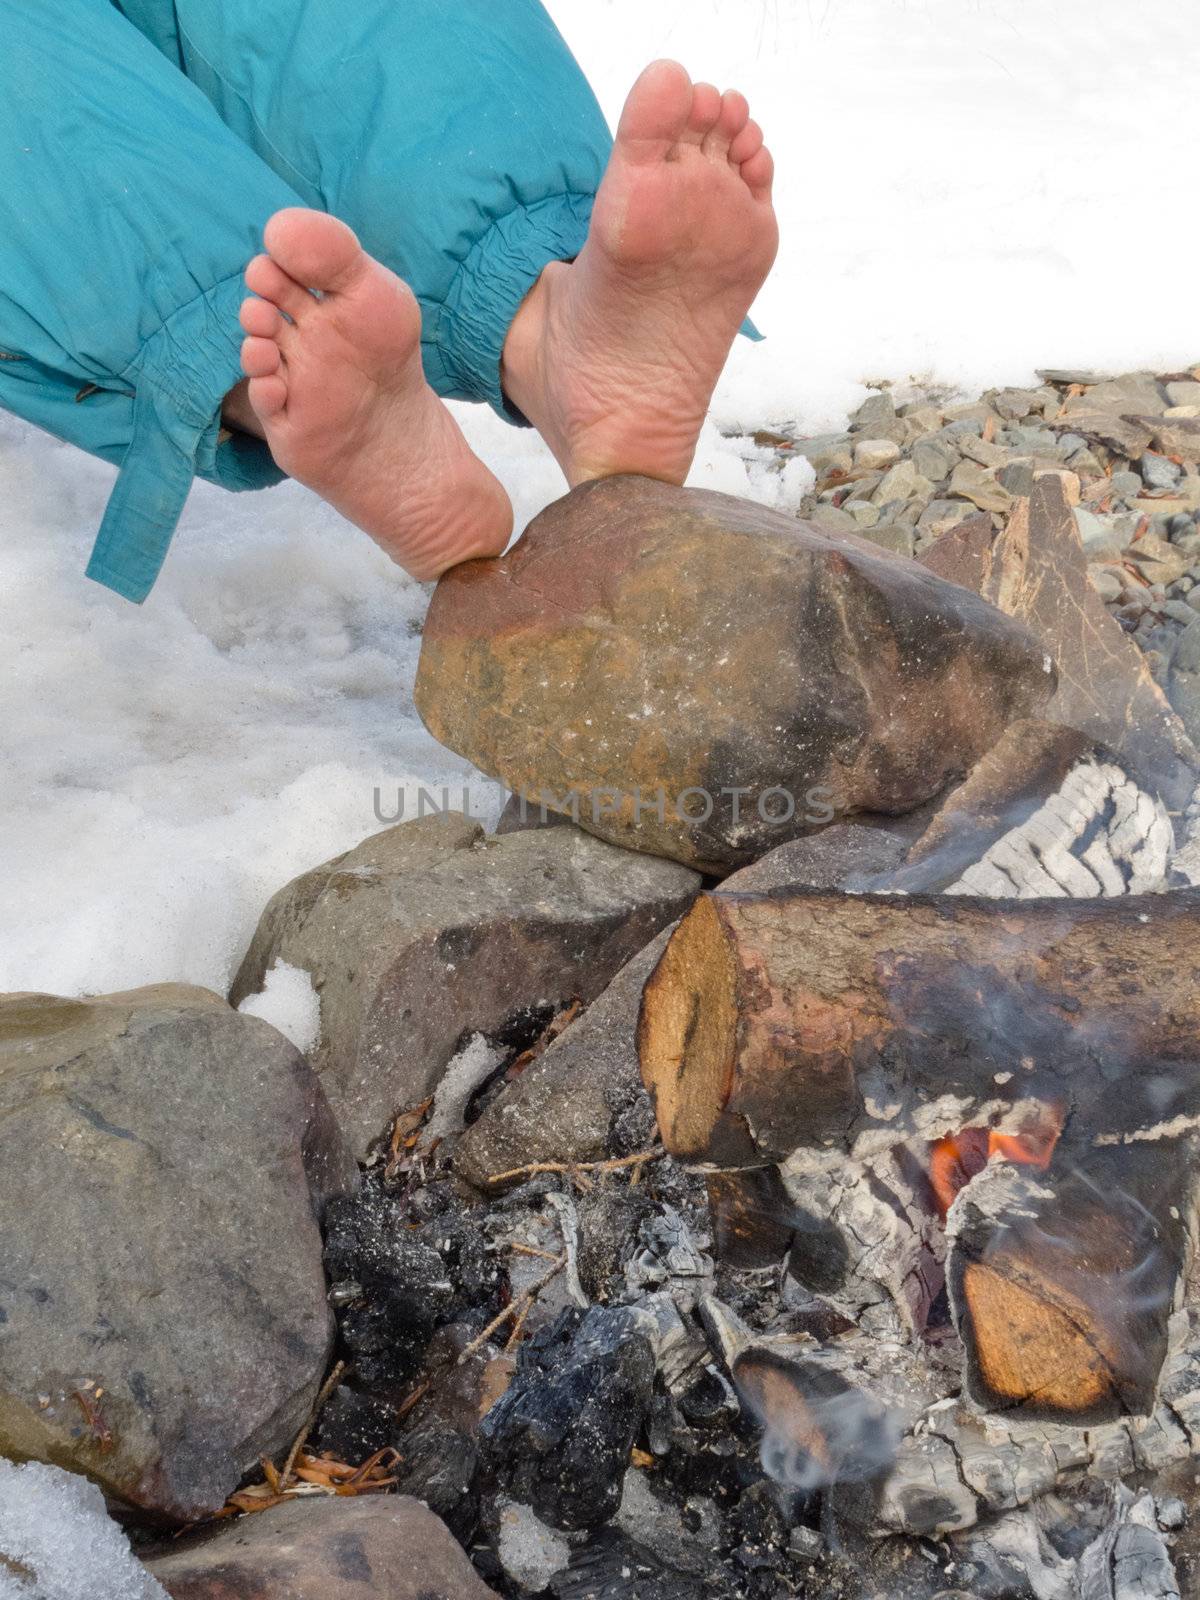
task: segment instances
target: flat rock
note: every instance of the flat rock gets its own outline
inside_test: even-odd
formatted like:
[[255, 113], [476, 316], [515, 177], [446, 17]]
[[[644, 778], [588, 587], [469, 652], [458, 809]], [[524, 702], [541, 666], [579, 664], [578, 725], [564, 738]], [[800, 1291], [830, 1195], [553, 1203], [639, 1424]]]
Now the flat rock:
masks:
[[1140, 457], [1153, 441], [1155, 431], [1140, 418], [1132, 421], [1117, 411], [1087, 409], [1050, 420], [1049, 425], [1053, 429], [1078, 435], [1091, 442], [1096, 441], [1130, 460]]
[[188, 1521], [216, 1511], [259, 1456], [287, 1449], [307, 1414], [325, 1370], [332, 1337], [317, 1215], [329, 1196], [350, 1190], [357, 1178], [316, 1077], [292, 1045], [264, 1021], [239, 1015], [209, 991], [161, 987], [83, 1000], [26, 994], [0, 998], [0, 1383], [0, 1455], [50, 1462], [87, 1475], [118, 1500], [171, 1520]]
[[496, 1038], [543, 1012], [547, 1017], [575, 999], [592, 1001], [627, 960], [688, 906], [700, 888], [697, 874], [673, 862], [621, 852], [572, 826], [525, 830], [487, 841], [479, 824], [451, 812], [400, 823], [287, 885], [269, 902], [231, 991], [234, 1002], [262, 987], [263, 976], [278, 959], [308, 972], [321, 999], [321, 1033], [310, 1057], [354, 1151], [364, 1153], [397, 1113], [430, 1095], [451, 1057], [476, 1033]]
[[1003, 610], [1027, 623], [1042, 639], [1058, 670], [1058, 691], [1042, 714], [1044, 719], [1072, 727], [1113, 751], [1137, 782], [1163, 800], [1170, 810], [1181, 809], [1190, 800], [1200, 766], [1200, 755], [1153, 679], [1142, 653], [1109, 613], [1087, 577], [1087, 565], [1074, 513], [1057, 479], [1037, 479], [1031, 498], [1019, 500], [1004, 532], [996, 533], [988, 516], [972, 517], [928, 549], [920, 560], [941, 576], [976, 589]]
[[146, 1565], [173, 1600], [369, 1600], [496, 1600], [442, 1522], [421, 1501], [401, 1495], [294, 1499], [147, 1558]]
[[961, 589], [935, 581], [918, 564], [732, 497], [623, 476], [589, 483], [545, 510], [507, 556], [454, 568], [438, 584], [426, 623], [416, 691], [418, 709], [435, 736], [516, 791], [556, 796], [556, 810], [577, 806], [580, 825], [603, 838], [720, 874], [746, 864], [787, 839], [862, 811], [904, 812], [929, 800], [987, 749], [1010, 720], [1035, 712], [1052, 690], [1044, 653], [1027, 632]]

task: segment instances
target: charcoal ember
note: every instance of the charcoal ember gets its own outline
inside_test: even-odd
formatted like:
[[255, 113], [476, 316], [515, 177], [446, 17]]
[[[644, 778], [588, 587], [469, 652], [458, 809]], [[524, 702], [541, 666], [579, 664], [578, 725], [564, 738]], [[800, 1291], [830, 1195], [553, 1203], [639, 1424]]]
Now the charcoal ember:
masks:
[[642, 1315], [628, 1307], [593, 1307], [583, 1314], [569, 1308], [548, 1328], [537, 1333], [522, 1349], [517, 1373], [509, 1389], [486, 1416], [480, 1430], [490, 1469], [514, 1497], [525, 1502], [549, 1525], [567, 1530], [597, 1528], [617, 1512], [630, 1452], [643, 1427], [653, 1392], [655, 1358]]
[[613, 1529], [603, 1529], [572, 1557], [568, 1568], [550, 1581], [549, 1592], [558, 1600], [713, 1600], [736, 1593], [732, 1587], [719, 1586], [719, 1577], [701, 1578], [671, 1569], [648, 1549]]
[[469, 1434], [454, 1428], [433, 1424], [417, 1428], [404, 1435], [399, 1447], [402, 1459], [397, 1469], [398, 1492], [422, 1501], [444, 1521], [461, 1543], [469, 1542], [479, 1522], [480, 1498], [475, 1484], [480, 1454], [477, 1443]]
[[449, 1316], [463, 1316], [482, 1306], [491, 1306], [502, 1287], [505, 1274], [502, 1261], [497, 1257], [483, 1228], [471, 1216], [460, 1215], [435, 1219], [419, 1231], [420, 1239], [437, 1252], [453, 1288], [453, 1297], [449, 1307]]
[[794, 1497], [786, 1494], [778, 1485], [763, 1479], [749, 1487], [741, 1496], [731, 1514], [731, 1523], [736, 1542], [733, 1558], [741, 1568], [750, 1571], [779, 1569], [785, 1562], [795, 1515]]
[[619, 1185], [609, 1183], [597, 1186], [577, 1198], [579, 1244], [577, 1266], [582, 1287], [591, 1300], [608, 1299], [612, 1282], [620, 1271], [622, 1263], [631, 1253], [638, 1230], [652, 1210], [653, 1203], [645, 1187], [630, 1188], [626, 1182]]
[[712, 1242], [708, 1234], [694, 1229], [674, 1206], [664, 1205], [642, 1222], [634, 1252], [625, 1267], [626, 1285], [633, 1292], [669, 1287], [693, 1305], [700, 1296], [711, 1291], [714, 1271], [713, 1257], [707, 1252]]
[[452, 1314], [456, 1296], [446, 1265], [438, 1251], [412, 1234], [404, 1222], [402, 1204], [375, 1189], [365, 1188], [360, 1196], [336, 1202], [329, 1210], [325, 1255], [327, 1272], [334, 1283], [355, 1282], [362, 1294], [343, 1309], [340, 1321], [341, 1342], [355, 1364], [359, 1378], [369, 1385], [401, 1382], [418, 1372], [422, 1358], [435, 1329]]
[[386, 1447], [397, 1448], [400, 1430], [395, 1403], [389, 1396], [360, 1389], [353, 1385], [341, 1384], [331, 1395], [322, 1409], [318, 1426], [313, 1436], [313, 1447], [320, 1452], [327, 1452], [348, 1463], [359, 1464]]

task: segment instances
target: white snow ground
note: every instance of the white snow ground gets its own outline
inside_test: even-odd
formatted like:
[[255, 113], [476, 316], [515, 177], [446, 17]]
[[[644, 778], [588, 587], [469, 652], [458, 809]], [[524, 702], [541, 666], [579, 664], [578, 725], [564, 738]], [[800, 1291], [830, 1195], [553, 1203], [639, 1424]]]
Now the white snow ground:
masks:
[[[1036, 364], [1175, 367], [1200, 354], [1195, 311], [1198, 223], [1193, 161], [1200, 48], [1191, 7], [1172, 0], [709, 0], [552, 0], [551, 7], [613, 115], [642, 62], [663, 53], [748, 92], [777, 156], [785, 249], [755, 314], [769, 342], [736, 350], [717, 399], [716, 420], [729, 430], [794, 419], [816, 431], [859, 401], [863, 379], [928, 375], [973, 387], [1029, 379]], [[254, 497], [197, 487], [159, 586], [140, 610], [81, 578], [112, 475], [108, 468], [10, 420], [0, 419], [0, 728], [0, 988], [84, 992], [176, 979], [224, 987], [264, 901], [287, 878], [375, 830], [374, 790], [391, 816], [399, 786], [413, 805], [419, 783], [461, 785], [469, 770], [419, 729], [410, 695], [425, 595], [350, 527], [294, 484]], [[463, 410], [467, 430], [514, 495], [520, 525], [563, 489], [560, 474], [538, 441], [477, 410]], [[713, 433], [705, 438], [694, 482], [793, 504], [805, 487], [799, 468], [782, 485], [751, 445]], [[474, 809], [494, 813], [498, 791], [477, 781]]]

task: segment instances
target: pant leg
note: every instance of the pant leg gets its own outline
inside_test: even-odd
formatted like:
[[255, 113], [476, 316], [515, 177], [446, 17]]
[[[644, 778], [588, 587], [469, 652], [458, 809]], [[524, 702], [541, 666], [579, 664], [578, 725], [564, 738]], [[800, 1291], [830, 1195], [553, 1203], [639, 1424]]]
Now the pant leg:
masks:
[[0, 405], [121, 467], [87, 572], [132, 600], [143, 600], [159, 569], [195, 473], [234, 488], [258, 487], [281, 478], [265, 446], [244, 436], [220, 437], [220, 401], [240, 376], [238, 307], [244, 292], [241, 275], [273, 210], [298, 202], [295, 192], [224, 125], [202, 93], [105, 0], [0, 0], [0, 165], [0, 352]]
[[442, 396], [489, 402], [506, 415], [498, 371], [504, 338], [518, 306], [548, 261], [574, 258], [585, 240], [594, 196], [611, 150], [610, 134], [587, 81], [539, 0], [117, 0], [127, 15], [205, 92], [223, 119], [309, 205], [337, 215], [354, 227], [367, 249], [407, 280], [423, 308], [423, 357], [429, 382]]

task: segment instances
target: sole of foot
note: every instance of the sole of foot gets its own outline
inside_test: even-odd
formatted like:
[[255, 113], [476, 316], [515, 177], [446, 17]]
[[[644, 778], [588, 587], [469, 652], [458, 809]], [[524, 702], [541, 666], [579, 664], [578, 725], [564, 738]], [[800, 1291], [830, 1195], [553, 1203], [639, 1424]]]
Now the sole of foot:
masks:
[[471, 450], [458, 425], [425, 380], [420, 352], [421, 318], [416, 298], [400, 278], [365, 253], [349, 226], [323, 213], [293, 207], [274, 214], [264, 233], [265, 253], [251, 261], [244, 278], [252, 294], [241, 308], [243, 370], [249, 379], [248, 398], [278, 466], [311, 488], [364, 531], [415, 578], [428, 581], [463, 560], [500, 554], [512, 533], [512, 507], [502, 486]]
[[692, 81], [678, 62], [656, 62], [642, 74], [627, 100], [607, 171], [596, 199], [588, 240], [576, 261], [549, 265], [522, 307], [507, 339], [502, 376], [511, 399], [543, 434], [572, 484], [620, 472], [639, 473], [679, 484], [686, 478], [717, 379], [748, 311], [772, 266], [778, 249], [778, 228], [772, 203], [773, 161], [744, 96]]

